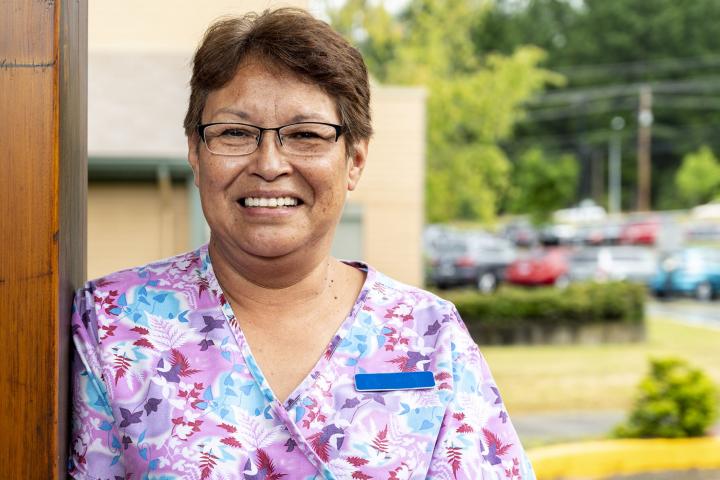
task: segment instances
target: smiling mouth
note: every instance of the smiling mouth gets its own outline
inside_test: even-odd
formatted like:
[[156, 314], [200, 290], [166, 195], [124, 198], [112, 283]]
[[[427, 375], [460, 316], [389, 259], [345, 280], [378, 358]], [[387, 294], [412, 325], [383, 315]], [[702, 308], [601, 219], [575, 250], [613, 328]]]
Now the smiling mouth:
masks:
[[296, 207], [303, 204], [302, 200], [293, 197], [289, 197], [245, 197], [240, 199], [239, 202], [243, 207], [250, 208], [258, 207], [263, 208], [273, 208]]

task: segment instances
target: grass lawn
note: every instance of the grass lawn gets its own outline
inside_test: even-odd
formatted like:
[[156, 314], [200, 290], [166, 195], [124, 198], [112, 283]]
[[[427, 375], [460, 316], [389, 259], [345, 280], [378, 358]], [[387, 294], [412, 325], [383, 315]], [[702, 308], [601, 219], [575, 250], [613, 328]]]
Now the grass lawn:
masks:
[[689, 326], [658, 318], [654, 318], [647, 321], [647, 339], [644, 343], [602, 345], [481, 347], [496, 380], [511, 415], [569, 410], [617, 410], [630, 408], [638, 383], [648, 370], [648, 358], [674, 356], [688, 360], [693, 366], [700, 367], [720, 386], [720, 330]]

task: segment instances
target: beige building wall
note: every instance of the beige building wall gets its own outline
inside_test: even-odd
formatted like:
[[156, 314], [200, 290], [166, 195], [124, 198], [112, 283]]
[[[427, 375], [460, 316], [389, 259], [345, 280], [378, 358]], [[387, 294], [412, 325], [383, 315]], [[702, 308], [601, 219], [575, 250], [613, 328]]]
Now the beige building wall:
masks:
[[110, 272], [144, 264], [189, 250], [188, 233], [189, 203], [185, 184], [175, 184], [168, 190], [152, 182], [92, 182], [88, 187], [88, 278], [96, 278]]
[[415, 285], [421, 285], [423, 281], [421, 239], [424, 224], [425, 90], [418, 88], [373, 86], [372, 97], [372, 112], [375, 135], [370, 143], [369, 158], [358, 189], [350, 195], [349, 202], [361, 204], [363, 209], [363, 257], [374, 266], [394, 278]]
[[310, 0], [121, 0], [89, 0], [88, 5], [89, 26], [88, 31], [89, 51], [138, 51], [146, 53], [168, 52], [177, 53], [193, 52], [201, 38], [205, 29], [214, 20], [223, 15], [240, 14], [251, 11], [259, 12], [269, 8], [285, 7], [289, 6], [308, 9]]

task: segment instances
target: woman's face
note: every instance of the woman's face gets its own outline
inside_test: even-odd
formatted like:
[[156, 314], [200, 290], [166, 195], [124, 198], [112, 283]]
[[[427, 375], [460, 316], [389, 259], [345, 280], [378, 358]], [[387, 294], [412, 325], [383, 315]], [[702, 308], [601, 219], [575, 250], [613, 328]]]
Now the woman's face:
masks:
[[[275, 258], [297, 253], [315, 256], [324, 249], [329, 252], [336, 225], [340, 218], [348, 190], [355, 189], [363, 168], [367, 152], [367, 140], [355, 145], [351, 158], [346, 157], [345, 137], [341, 136], [328, 153], [319, 156], [303, 157], [288, 155], [278, 141], [276, 132], [267, 131], [255, 153], [243, 156], [223, 156], [211, 154], [195, 133], [189, 139], [189, 159], [201, 197], [203, 210], [214, 239], [237, 254], [268, 258]], [[203, 111], [202, 122], [239, 122], [265, 127], [276, 127], [302, 121], [340, 124], [336, 102], [316, 85], [303, 81], [291, 73], [276, 69], [270, 69], [257, 62], [249, 62], [240, 67], [233, 80], [224, 87], [209, 94]], [[246, 199], [266, 199], [271, 206], [274, 199], [289, 197], [297, 202], [297, 206], [266, 207], [246, 206]]]

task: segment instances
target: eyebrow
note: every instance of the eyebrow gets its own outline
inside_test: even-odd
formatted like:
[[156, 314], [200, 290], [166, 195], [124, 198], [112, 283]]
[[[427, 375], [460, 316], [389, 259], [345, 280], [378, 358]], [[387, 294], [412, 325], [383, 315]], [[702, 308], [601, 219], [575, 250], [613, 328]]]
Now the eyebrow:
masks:
[[[336, 121], [323, 118], [323, 116], [317, 113], [311, 112], [307, 113], [302, 113], [295, 115], [289, 119], [287, 124], [302, 122], [310, 122], [314, 121], [316, 122], [335, 123]], [[226, 113], [237, 117], [246, 122], [251, 122], [250, 116], [247, 112], [230, 107], [225, 107], [215, 111], [213, 117], [221, 113]]]
[[213, 117], [218, 114], [221, 113], [227, 113], [238, 117], [242, 119], [248, 120], [249, 116], [245, 111], [236, 109], [230, 107], [226, 107], [218, 110], [214, 112]]

